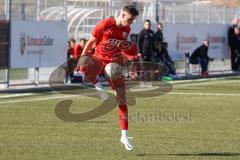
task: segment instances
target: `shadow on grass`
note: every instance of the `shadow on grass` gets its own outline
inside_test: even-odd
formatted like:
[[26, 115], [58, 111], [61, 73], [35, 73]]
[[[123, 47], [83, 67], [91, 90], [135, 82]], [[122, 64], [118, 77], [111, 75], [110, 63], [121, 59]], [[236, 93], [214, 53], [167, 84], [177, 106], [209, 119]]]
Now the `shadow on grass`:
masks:
[[154, 154], [148, 153], [140, 153], [135, 156], [181, 156], [185, 157], [186, 155], [186, 157], [191, 156], [202, 157], [200, 156], [205, 157], [203, 156], [210, 157], [225, 157], [240, 156], [240, 153], [222, 152], [224, 153], [208, 152], [210, 153], [181, 153], [177, 154], [179, 153], [175, 154], [156, 154], [152, 153]]
[[105, 123], [109, 123], [109, 121], [85, 121], [82, 123], [90, 123], [94, 124], [94, 123], [98, 124]]

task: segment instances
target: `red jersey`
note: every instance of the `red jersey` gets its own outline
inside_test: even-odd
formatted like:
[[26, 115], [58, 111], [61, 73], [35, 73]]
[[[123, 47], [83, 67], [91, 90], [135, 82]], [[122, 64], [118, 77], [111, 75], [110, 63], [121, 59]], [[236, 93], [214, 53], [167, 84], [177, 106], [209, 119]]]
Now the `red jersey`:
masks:
[[128, 43], [131, 43], [131, 47], [129, 49], [125, 50], [122, 52], [124, 56], [126, 56], [129, 61], [130, 59], [130, 61], [138, 59], [138, 55], [136, 54], [138, 54], [137, 50], [138, 52], [137, 45], [131, 42]]
[[130, 48], [129, 42], [126, 41], [130, 31], [130, 27], [129, 26], [125, 27], [121, 27], [117, 26], [116, 22], [114, 18], [115, 17], [110, 17], [101, 21], [97, 24], [95, 28], [92, 32], [92, 34], [97, 40], [94, 56], [95, 57], [104, 61], [109, 62], [114, 61], [115, 58], [122, 53], [122, 51], [126, 50]]
[[83, 48], [78, 44], [76, 44], [73, 49], [73, 58], [75, 59], [79, 58], [82, 54]]

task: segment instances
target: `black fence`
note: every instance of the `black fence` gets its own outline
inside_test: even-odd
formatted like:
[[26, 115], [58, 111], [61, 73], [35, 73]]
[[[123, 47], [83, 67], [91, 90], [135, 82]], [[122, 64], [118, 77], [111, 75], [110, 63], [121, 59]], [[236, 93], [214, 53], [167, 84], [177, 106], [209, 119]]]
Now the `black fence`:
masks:
[[2, 20], [1, 22], [0, 20], [0, 69], [6, 69], [8, 66], [8, 58], [9, 42], [9, 22], [7, 21]]

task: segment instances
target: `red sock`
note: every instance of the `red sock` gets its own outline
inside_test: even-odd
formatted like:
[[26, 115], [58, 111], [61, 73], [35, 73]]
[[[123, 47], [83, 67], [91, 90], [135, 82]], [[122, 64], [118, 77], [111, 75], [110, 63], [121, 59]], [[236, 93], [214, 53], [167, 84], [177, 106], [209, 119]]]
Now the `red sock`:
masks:
[[122, 105], [119, 105], [119, 111], [118, 111], [120, 126], [121, 130], [128, 130], [128, 109], [126, 104]]

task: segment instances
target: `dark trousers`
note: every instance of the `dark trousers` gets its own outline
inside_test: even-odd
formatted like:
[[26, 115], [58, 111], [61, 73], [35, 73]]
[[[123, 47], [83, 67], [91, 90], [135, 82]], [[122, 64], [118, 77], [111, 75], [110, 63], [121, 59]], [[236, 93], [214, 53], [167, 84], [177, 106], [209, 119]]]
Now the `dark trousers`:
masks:
[[208, 66], [209, 62], [208, 58], [200, 58], [199, 60], [201, 67], [201, 72], [203, 73], [208, 71]]
[[66, 65], [67, 63], [66, 70], [66, 77], [65, 82], [68, 82], [69, 78], [70, 78], [71, 81], [73, 77], [73, 72], [77, 65], [78, 61], [79, 60], [71, 58], [67, 61]]
[[237, 57], [236, 49], [232, 48], [231, 49], [231, 69], [234, 71], [238, 71], [239, 67], [238, 61], [237, 60], [236, 61]]
[[145, 81], [150, 81], [150, 71], [149, 69], [151, 65], [152, 59], [152, 54], [153, 54], [152, 50], [148, 49], [144, 49], [143, 51], [142, 60], [143, 60], [142, 65], [142, 80]]

